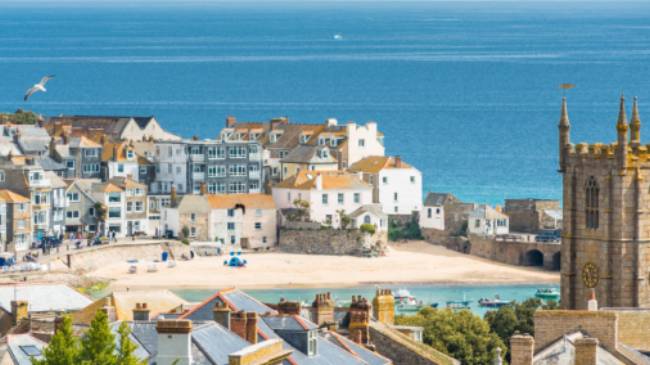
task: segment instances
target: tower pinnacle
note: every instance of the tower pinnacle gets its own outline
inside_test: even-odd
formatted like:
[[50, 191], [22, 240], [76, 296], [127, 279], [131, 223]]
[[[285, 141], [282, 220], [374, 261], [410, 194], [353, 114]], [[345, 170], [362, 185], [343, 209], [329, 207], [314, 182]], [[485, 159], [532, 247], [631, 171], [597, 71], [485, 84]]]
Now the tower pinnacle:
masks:
[[620, 100], [619, 113], [616, 128], [617, 126], [618, 133], [627, 131], [628, 126], [627, 124], [627, 120], [625, 108], [625, 99], [623, 95], [621, 95]]
[[617, 132], [617, 158], [619, 167], [624, 171], [627, 166], [628, 141], [627, 136], [627, 131], [628, 127], [626, 114], [625, 109], [625, 99], [623, 95], [621, 95], [618, 119], [616, 126]]
[[568, 113], [567, 108], [567, 102], [566, 97], [562, 97], [561, 115], [559, 125], [561, 127], [569, 127], [570, 125]]
[[630, 124], [631, 133], [630, 138], [631, 145], [636, 146], [640, 145], [640, 133], [641, 123], [638, 108], [638, 100], [636, 96], [634, 99]]
[[559, 133], [559, 171], [563, 172], [565, 171], [567, 155], [567, 149], [570, 144], [570, 125], [567, 108], [567, 101], [565, 96], [562, 99], [561, 111], [561, 115], [560, 120], [558, 125]]

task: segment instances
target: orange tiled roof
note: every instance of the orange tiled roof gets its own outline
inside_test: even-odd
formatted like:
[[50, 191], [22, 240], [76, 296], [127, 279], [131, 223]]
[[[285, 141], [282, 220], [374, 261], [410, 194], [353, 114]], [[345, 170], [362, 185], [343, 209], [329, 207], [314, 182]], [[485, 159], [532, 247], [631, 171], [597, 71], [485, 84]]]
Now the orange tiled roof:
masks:
[[228, 209], [240, 204], [246, 207], [264, 209], [275, 209], [276, 206], [271, 195], [261, 194], [211, 194], [207, 195], [207, 199], [212, 209]]
[[286, 179], [275, 186], [278, 188], [285, 188], [305, 190], [315, 189], [317, 177], [320, 176], [322, 180], [322, 186], [323, 190], [338, 189], [351, 189], [370, 188], [370, 185], [362, 181], [356, 174], [338, 171], [313, 171], [302, 170], [298, 174]]
[[27, 203], [31, 201], [28, 198], [7, 189], [0, 189], [0, 200], [2, 200], [6, 202], [17, 203]]
[[400, 159], [398, 164], [396, 157], [378, 156], [370, 156], [358, 161], [348, 168], [351, 172], [356, 172], [377, 173], [383, 169], [392, 168], [411, 168], [411, 166]]

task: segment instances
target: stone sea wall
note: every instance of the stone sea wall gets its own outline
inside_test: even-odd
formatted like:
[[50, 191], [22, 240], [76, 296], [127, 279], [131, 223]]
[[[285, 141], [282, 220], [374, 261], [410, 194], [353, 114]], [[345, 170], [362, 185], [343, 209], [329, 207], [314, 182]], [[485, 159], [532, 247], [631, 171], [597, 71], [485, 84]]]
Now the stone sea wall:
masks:
[[306, 254], [339, 255], [366, 256], [373, 256], [382, 254], [387, 242], [386, 232], [377, 232], [373, 236], [355, 229], [342, 230], [342, 229], [323, 228], [313, 229], [299, 229], [281, 228], [279, 234], [279, 249], [284, 252]]

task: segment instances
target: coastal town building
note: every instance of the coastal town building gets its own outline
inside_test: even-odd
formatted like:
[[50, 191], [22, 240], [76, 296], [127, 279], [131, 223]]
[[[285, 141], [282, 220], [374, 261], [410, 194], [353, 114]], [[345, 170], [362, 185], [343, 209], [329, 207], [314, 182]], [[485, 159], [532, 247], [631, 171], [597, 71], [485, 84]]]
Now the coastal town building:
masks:
[[263, 178], [263, 154], [260, 144], [255, 141], [236, 139], [231, 136], [227, 139], [207, 140], [185, 140], [188, 157], [188, 188], [190, 193], [199, 194], [201, 184], [206, 184], [208, 193], [213, 194], [237, 194], [258, 193], [262, 192]]
[[29, 249], [32, 241], [31, 206], [29, 198], [18, 194], [7, 189], [0, 189], [0, 214], [2, 214], [2, 222], [0, 225], [2, 231], [2, 246], [0, 250], [4, 252], [23, 252]]
[[509, 233], [509, 217], [501, 212], [501, 211], [488, 205], [480, 205], [469, 214], [468, 227], [468, 232], [472, 234], [483, 236], [491, 236], [504, 235]]
[[428, 193], [426, 198], [423, 204], [423, 208], [419, 220], [420, 227], [424, 229], [432, 229], [441, 231], [445, 231], [445, 200], [449, 198], [449, 194], [435, 193]]
[[188, 189], [188, 160], [189, 158], [185, 144], [181, 141], [155, 141], [155, 154], [153, 160], [155, 168], [155, 179], [150, 185], [150, 192], [153, 194], [170, 194], [173, 186], [178, 194], [184, 194], [190, 192]]
[[190, 239], [200, 241], [216, 241], [227, 247], [254, 249], [267, 249], [277, 245], [277, 211], [272, 196], [261, 194], [206, 194], [204, 195], [185, 195], [176, 207], [164, 208], [162, 214], [162, 222], [165, 232], [169, 232], [174, 236], [182, 236], [185, 227]]
[[538, 233], [543, 230], [554, 230], [561, 229], [562, 221], [562, 214], [559, 200], [541, 199], [505, 199], [504, 213], [510, 218], [510, 230], [514, 232], [529, 233]]
[[144, 117], [118, 116], [94, 116], [72, 115], [70, 116], [63, 116], [51, 117], [44, 123], [44, 127], [50, 135], [55, 136], [68, 135], [66, 136], [77, 137], [84, 136], [98, 142], [103, 138], [108, 138], [113, 141], [140, 141], [144, 139], [167, 140], [179, 140], [180, 138], [164, 130], [153, 116]]
[[[140, 182], [147, 183], [147, 177], [148, 175], [147, 166], [150, 162], [137, 154], [133, 145], [126, 142], [109, 143], [102, 144], [102, 153], [101, 158], [104, 170], [102, 179], [107, 180], [118, 177], [121, 178], [130, 178]], [[141, 173], [141, 165], [144, 165], [143, 170]]]
[[[383, 143], [383, 135], [377, 129], [377, 124], [373, 121], [361, 126], [352, 122], [339, 126], [337, 119], [329, 119], [320, 124], [291, 123], [288, 118], [276, 118], [266, 122], [239, 122], [233, 117], [227, 117], [226, 125], [221, 132], [222, 138], [229, 138], [235, 136], [242, 139], [259, 141], [265, 151], [264, 166], [268, 171], [270, 181], [278, 182], [287, 177], [283, 172], [281, 161], [287, 157], [296, 148], [303, 145], [328, 147], [330, 151], [329, 156], [337, 160], [338, 169], [345, 169], [357, 161], [369, 156], [383, 156], [385, 149]], [[309, 165], [301, 158], [300, 165]], [[287, 170], [295, 165], [288, 165]], [[321, 163], [315, 166], [324, 167]], [[285, 161], [291, 164], [293, 161]]]
[[104, 183], [96, 179], [75, 179], [68, 187], [66, 191], [67, 204], [65, 224], [67, 232], [84, 233], [86, 232], [107, 234], [114, 231], [117, 237], [122, 237], [127, 233], [126, 214], [126, 197], [125, 190], [113, 183], [109, 182]]
[[48, 154], [48, 145], [50, 140], [50, 136], [45, 129], [38, 126], [39, 125], [17, 124], [6, 123], [8, 124], [0, 125], [0, 133], [3, 137], [0, 141], [9, 143], [15, 146], [18, 151], [11, 151], [17, 154], [33, 157], [40, 157]]
[[31, 204], [31, 228], [32, 236], [29, 240], [39, 241], [51, 231], [51, 221], [50, 217], [51, 213], [52, 185], [51, 181], [46, 177], [45, 172], [40, 166], [36, 164], [33, 157], [21, 157], [15, 158], [7, 157], [0, 160], [0, 189], [8, 189], [22, 196], [29, 197]]
[[334, 171], [338, 170], [339, 164], [338, 160], [333, 156], [329, 146], [311, 145], [300, 145], [291, 150], [288, 155], [280, 160], [280, 164], [282, 173], [282, 180], [294, 175], [301, 171]]
[[108, 181], [124, 191], [124, 196], [126, 203], [125, 215], [126, 225], [126, 229], [125, 233], [127, 236], [136, 235], [143, 235], [150, 231], [148, 227], [149, 220], [147, 211], [148, 207], [147, 194], [147, 186], [130, 178], [114, 178]]
[[572, 144], [566, 99], [562, 100], [559, 127], [559, 169], [563, 177], [563, 219], [561, 270], [562, 307], [566, 309], [586, 309], [590, 291], [594, 289], [599, 302], [605, 307], [649, 307], [650, 303], [650, 231], [646, 228], [650, 220], [642, 211], [650, 198], [650, 179], [647, 159], [649, 147], [640, 143], [641, 120], [636, 98], [632, 106], [631, 122], [627, 118], [625, 100], [621, 97], [617, 121], [614, 126], [618, 140], [612, 144]]
[[419, 214], [422, 208], [422, 179], [420, 171], [405, 162], [398, 156], [393, 157], [381, 156], [368, 156], [358, 161], [350, 166], [349, 171], [362, 174], [364, 180], [373, 186], [373, 203], [377, 203], [381, 205], [385, 214], [394, 215], [408, 215]]
[[273, 199], [278, 209], [289, 209], [296, 208], [296, 202], [307, 202], [310, 220], [316, 222], [336, 228], [340, 227], [342, 214], [348, 215], [365, 205], [372, 204], [372, 186], [362, 180], [359, 174], [337, 171], [301, 171], [297, 174], [283, 181], [274, 186], [272, 192]]
[[388, 231], [388, 215], [383, 212], [381, 205], [377, 204], [370, 204], [362, 206], [349, 214], [352, 222], [351, 226], [354, 228], [359, 228], [363, 225], [371, 225], [375, 227], [375, 231]]
[[101, 169], [102, 145], [82, 135], [78, 137], [62, 137], [59, 144], [54, 145], [52, 158], [56, 161], [66, 165], [66, 172], [64, 177], [69, 179], [74, 178], [101, 178]]
[[65, 211], [67, 206], [66, 203], [66, 193], [67, 185], [62, 178], [51, 171], [45, 171], [44, 174], [45, 178], [49, 180], [51, 189], [50, 210], [50, 214], [49, 218], [50, 222], [50, 228], [48, 231], [48, 236], [58, 237], [65, 232]]

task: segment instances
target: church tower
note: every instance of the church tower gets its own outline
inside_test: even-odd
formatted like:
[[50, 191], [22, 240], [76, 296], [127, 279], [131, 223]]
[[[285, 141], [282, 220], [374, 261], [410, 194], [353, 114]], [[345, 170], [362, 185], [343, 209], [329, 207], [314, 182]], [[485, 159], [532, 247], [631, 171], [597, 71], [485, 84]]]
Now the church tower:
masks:
[[631, 122], [626, 121], [625, 98], [621, 97], [616, 125], [617, 141], [612, 144], [571, 144], [569, 137], [569, 123], [566, 100], [563, 98], [559, 127], [560, 139], [560, 171], [563, 175], [563, 204], [564, 222], [561, 253], [561, 265], [562, 307], [568, 309], [586, 309], [591, 289], [595, 290], [601, 306], [614, 307], [650, 307], [650, 145], [641, 145], [640, 136], [641, 122], [636, 98], [634, 101]]

